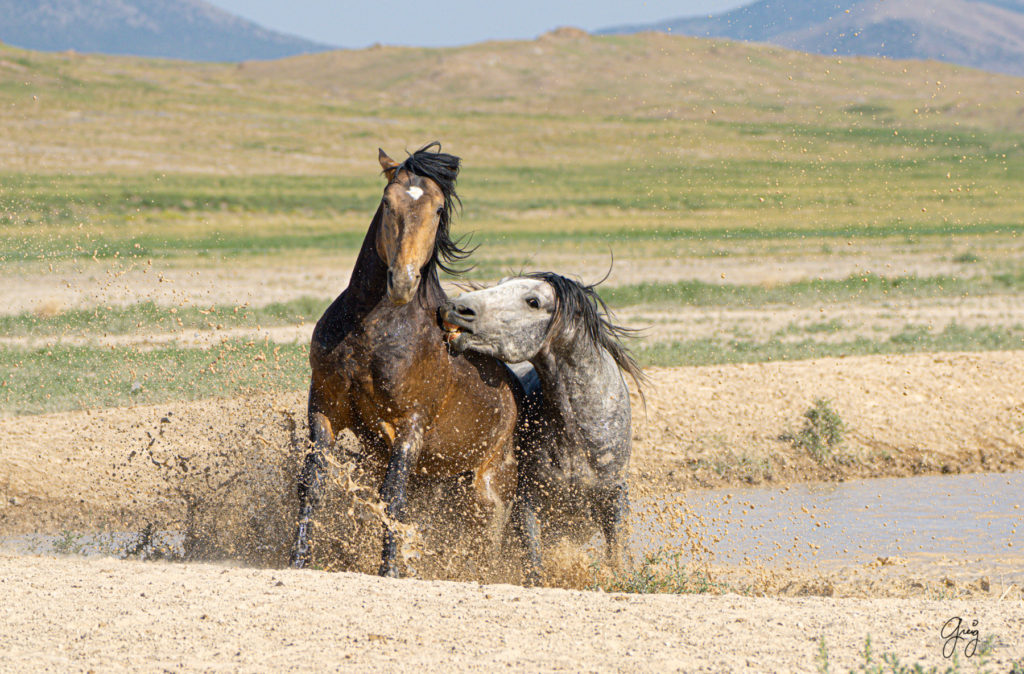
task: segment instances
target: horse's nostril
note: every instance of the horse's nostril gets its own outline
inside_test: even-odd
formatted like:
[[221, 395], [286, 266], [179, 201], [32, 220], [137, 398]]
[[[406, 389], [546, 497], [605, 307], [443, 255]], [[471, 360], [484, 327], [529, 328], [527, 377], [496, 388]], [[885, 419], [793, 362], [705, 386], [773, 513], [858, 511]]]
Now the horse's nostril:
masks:
[[475, 318], [475, 311], [469, 307], [463, 304], [460, 304], [455, 307], [456, 312], [463, 318]]
[[393, 287], [393, 274], [392, 270], [388, 269], [387, 272], [387, 286], [389, 289]]

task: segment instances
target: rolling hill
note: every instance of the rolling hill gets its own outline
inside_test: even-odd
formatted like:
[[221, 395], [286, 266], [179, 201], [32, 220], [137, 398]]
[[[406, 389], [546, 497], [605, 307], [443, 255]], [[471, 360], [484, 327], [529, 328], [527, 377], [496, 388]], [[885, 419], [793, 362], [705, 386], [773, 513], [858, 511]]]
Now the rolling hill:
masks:
[[74, 51], [170, 58], [201, 61], [231, 61], [275, 59], [298, 54], [324, 51], [331, 47], [266, 29], [199, 0], [0, 0], [0, 40], [15, 46], [45, 51]]
[[1008, 135], [1016, 145], [1024, 109], [1021, 79], [934, 62], [812, 55], [776, 47], [665, 35], [594, 36], [552, 33], [533, 41], [493, 42], [443, 49], [388, 47], [335, 51], [239, 64], [182, 63], [140, 58], [30, 51], [0, 45], [0, 171], [131, 171], [143, 168], [174, 172], [364, 174], [366, 147], [413, 148], [435, 138], [460, 144], [455, 150], [495, 165], [556, 160], [570, 165], [660, 157], [677, 161], [710, 156], [748, 158], [755, 150], [771, 157], [794, 156], [840, 143], [860, 155], [903, 156], [913, 131], [916, 151], [938, 151], [949, 132], [986, 134], [983, 145]]
[[931, 0], [925, 3], [914, 0], [858, 0], [843, 3], [808, 0], [762, 0], [741, 8], [711, 17], [673, 19], [652, 24], [613, 27], [599, 32], [609, 34], [655, 31], [702, 37], [719, 37], [772, 44], [814, 53], [828, 54], [880, 56], [899, 59], [934, 59], [1024, 77], [1024, 0]]

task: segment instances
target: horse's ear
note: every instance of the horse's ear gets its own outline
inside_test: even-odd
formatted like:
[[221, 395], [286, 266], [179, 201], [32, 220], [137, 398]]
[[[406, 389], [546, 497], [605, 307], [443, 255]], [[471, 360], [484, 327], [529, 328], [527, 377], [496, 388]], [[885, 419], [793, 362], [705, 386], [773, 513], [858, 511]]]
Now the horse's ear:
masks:
[[379, 148], [379, 152], [378, 159], [386, 177], [389, 182], [393, 180], [395, 172], [399, 165], [387, 155], [383, 149]]

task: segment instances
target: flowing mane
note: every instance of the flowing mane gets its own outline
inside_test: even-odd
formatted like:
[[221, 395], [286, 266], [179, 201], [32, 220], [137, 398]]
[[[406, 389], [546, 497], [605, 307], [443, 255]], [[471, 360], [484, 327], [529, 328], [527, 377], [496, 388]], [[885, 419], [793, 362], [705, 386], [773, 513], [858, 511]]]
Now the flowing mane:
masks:
[[584, 338], [589, 340], [594, 346], [608, 351], [620, 369], [630, 375], [637, 387], [640, 397], [644, 398], [643, 388], [649, 380], [621, 340], [635, 335], [636, 330], [612, 323], [612, 313], [595, 289], [598, 284], [589, 285], [551, 272], [531, 272], [524, 276], [544, 281], [553, 288], [556, 298], [556, 306], [549, 330], [562, 330], [579, 328]]
[[461, 208], [461, 201], [455, 189], [461, 162], [459, 157], [441, 152], [441, 142], [435, 141], [417, 150], [398, 166], [394, 173], [396, 177], [402, 170], [434, 181], [442, 191], [444, 202], [439, 220], [433, 253], [429, 265], [432, 272], [436, 266], [450, 274], [457, 276], [469, 270], [448, 265], [468, 258], [475, 248], [464, 248], [460, 246], [461, 240], [452, 240], [450, 233], [450, 225], [456, 204]]

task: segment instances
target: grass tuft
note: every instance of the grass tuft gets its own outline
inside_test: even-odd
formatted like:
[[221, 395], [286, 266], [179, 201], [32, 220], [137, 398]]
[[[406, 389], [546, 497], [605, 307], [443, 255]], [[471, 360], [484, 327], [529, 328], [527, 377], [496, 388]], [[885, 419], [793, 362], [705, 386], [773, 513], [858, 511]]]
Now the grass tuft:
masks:
[[706, 573], [690, 571], [685, 564], [679, 552], [669, 553], [664, 550], [646, 555], [639, 566], [627, 571], [617, 573], [609, 579], [596, 582], [594, 588], [610, 592], [645, 594], [699, 594], [723, 591], [725, 586], [712, 580]]

